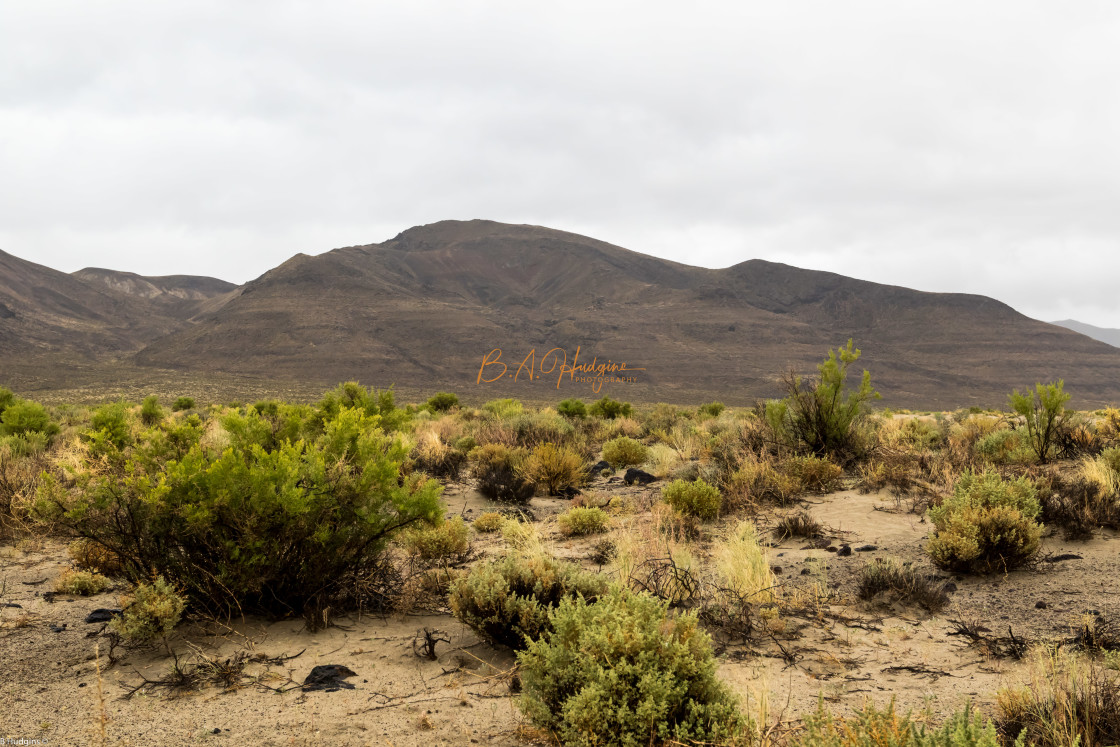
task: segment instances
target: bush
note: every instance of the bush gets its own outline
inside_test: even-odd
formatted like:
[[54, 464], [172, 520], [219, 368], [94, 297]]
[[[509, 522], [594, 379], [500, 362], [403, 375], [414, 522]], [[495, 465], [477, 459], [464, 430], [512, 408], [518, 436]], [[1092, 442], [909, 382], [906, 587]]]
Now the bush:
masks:
[[586, 479], [584, 458], [573, 450], [546, 442], [534, 448], [525, 461], [522, 471], [524, 477], [538, 485], [545, 485], [549, 495], [557, 495], [583, 484]]
[[176, 399], [172, 405], [172, 411], [177, 412], [190, 410], [195, 408], [195, 402], [194, 398], [187, 396], [181, 396]]
[[614, 469], [641, 465], [648, 459], [649, 449], [638, 441], [622, 436], [605, 442], [603, 446], [603, 459], [609, 463]]
[[491, 413], [500, 419], [505, 419], [514, 417], [522, 414], [524, 408], [522, 403], [518, 400], [510, 398], [502, 398], [489, 401], [483, 405], [483, 410]]
[[589, 414], [594, 417], [612, 420], [621, 417], [630, 417], [633, 413], [633, 409], [631, 404], [617, 401], [612, 399], [608, 396], [604, 397], [592, 404], [589, 410]]
[[671, 506], [679, 512], [706, 520], [716, 518], [722, 506], [722, 496], [719, 490], [700, 478], [690, 483], [683, 480], [676, 480], [663, 487], [662, 492], [664, 500]]
[[144, 425], [151, 426], [161, 421], [164, 416], [163, 410], [159, 403], [158, 397], [154, 395], [150, 395], [143, 400], [141, 407], [141, 412], [140, 417]]
[[529, 557], [509, 557], [491, 563], [476, 565], [466, 577], [459, 579], [452, 586], [449, 602], [453, 615], [485, 640], [520, 650], [550, 629], [549, 612], [565, 598], [576, 597], [595, 600], [607, 590], [608, 582], [604, 578], [542, 554], [535, 554]]
[[[837, 717], [825, 708], [822, 700], [815, 713], [804, 717], [804, 730], [790, 743], [790, 747], [1000, 747], [1001, 743], [996, 730], [980, 713], [973, 710], [971, 704], [956, 713], [938, 730], [930, 731], [911, 719], [910, 715], [901, 716], [896, 713], [893, 701], [887, 708], [880, 710], [870, 703], [850, 718]], [[1025, 747], [1021, 742], [1016, 742], [1014, 747]]]
[[108, 578], [98, 573], [79, 570], [65, 569], [55, 581], [55, 590], [61, 593], [82, 596], [90, 596], [101, 592], [108, 588], [111, 584]]
[[414, 555], [423, 560], [437, 560], [455, 556], [465, 555], [469, 549], [469, 529], [462, 517], [455, 517], [432, 526], [411, 528], [402, 532], [399, 542], [409, 554]]
[[869, 372], [865, 370], [859, 387], [853, 391], [846, 389], [847, 369], [860, 358], [861, 351], [853, 348], [853, 342], [850, 338], [846, 346], [834, 351], [830, 350], [827, 357], [818, 367], [819, 377], [805, 380], [791, 370], [782, 380], [788, 395], [782, 401], [767, 408], [766, 417], [778, 436], [787, 435], [819, 456], [830, 455], [845, 463], [861, 454], [863, 448], [859, 442], [858, 426], [868, 413], [868, 401], [881, 397], [871, 386]]
[[609, 517], [602, 509], [595, 507], [575, 507], [557, 517], [558, 524], [563, 534], [571, 536], [582, 536], [606, 531], [609, 524]]
[[1056, 437], [1071, 414], [1064, 408], [1071, 396], [1063, 392], [1064, 382], [1060, 380], [1055, 384], [1035, 384], [1035, 391], [1021, 394], [1016, 389], [1009, 397], [1009, 403], [1013, 411], [1025, 419], [1030, 447], [1040, 462], [1046, 462]]
[[148, 583], [138, 583], [130, 595], [122, 597], [122, 614], [110, 620], [110, 627], [125, 638], [138, 642], [149, 641], [157, 637], [166, 637], [179, 622], [188, 602], [161, 576]]
[[736, 697], [718, 680], [709, 637], [699, 629], [694, 614], [669, 618], [666, 603], [616, 587], [593, 604], [584, 598], [564, 599], [552, 615], [553, 632], [532, 644], [519, 655], [524, 693], [518, 705], [533, 723], [557, 735], [564, 745], [617, 745], [632, 747], [671, 742], [676, 744], [725, 743], [748, 738], [752, 726], [740, 712]]
[[927, 512], [936, 530], [926, 549], [936, 564], [949, 570], [980, 573], [1003, 572], [1021, 565], [1038, 551], [1042, 527], [1035, 522], [1041, 511], [1034, 486], [1026, 477], [1011, 481], [1004, 480], [996, 473], [980, 473], [965, 472], [958, 480], [953, 495]]
[[528, 503], [535, 491], [535, 483], [521, 475], [521, 468], [527, 457], [527, 452], [523, 449], [512, 450], [500, 444], [487, 444], [472, 452], [472, 456], [475, 460], [474, 475], [477, 480], [477, 489], [482, 495], [493, 500], [510, 503], [523, 504]]
[[507, 519], [503, 514], [495, 511], [481, 513], [472, 523], [472, 527], [479, 533], [491, 533], [500, 530]]
[[944, 584], [936, 582], [926, 575], [920, 574], [913, 569], [910, 563], [900, 563], [892, 559], [878, 559], [861, 568], [857, 582], [857, 596], [867, 602], [882, 594], [891, 600], [905, 604], [916, 604], [930, 611], [937, 612], [949, 601], [944, 591]]
[[278, 616], [304, 612], [313, 628], [322, 623], [321, 610], [357, 602], [351, 595], [358, 581], [383, 570], [380, 553], [395, 531], [421, 521], [436, 522], [442, 514], [437, 482], [402, 478], [400, 468], [406, 454], [402, 443], [381, 433], [376, 419], [349, 407], [325, 424], [324, 432], [313, 440], [271, 444], [271, 425], [254, 412], [228, 415], [222, 421], [230, 442], [223, 450], [205, 448], [197, 440], [181, 452], [157, 437], [163, 431], [149, 431], [126, 466], [81, 470], [72, 498], [43, 486], [37, 510], [45, 518], [55, 518], [77, 536], [93, 540], [120, 557], [124, 576], [135, 582], [146, 580], [154, 570], [179, 588], [190, 603], [216, 615], [254, 612]]
[[431, 397], [427, 403], [428, 407], [435, 412], [444, 412], [450, 410], [451, 408], [459, 406], [459, 398], [454, 393], [446, 392], [439, 392]]
[[562, 400], [557, 407], [559, 414], [568, 418], [581, 420], [586, 418], [588, 413], [587, 406], [582, 400], [574, 398]]

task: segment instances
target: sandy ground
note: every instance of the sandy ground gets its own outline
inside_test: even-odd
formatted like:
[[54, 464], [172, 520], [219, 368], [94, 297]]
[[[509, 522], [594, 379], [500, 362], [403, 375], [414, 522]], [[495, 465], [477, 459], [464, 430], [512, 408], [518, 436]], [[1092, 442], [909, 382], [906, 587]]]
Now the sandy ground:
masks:
[[[117, 662], [109, 667], [101, 625], [83, 623], [91, 609], [118, 606], [114, 590], [88, 598], [44, 595], [66, 563], [65, 545], [50, 541], [37, 546], [0, 545], [0, 606], [0, 622], [0, 736], [54, 745], [116, 744], [345, 745], [519, 745], [541, 740], [522, 722], [509, 688], [515, 657], [482, 643], [448, 614], [343, 618], [338, 626], [312, 635], [297, 621], [240, 621], [230, 627], [195, 621], [180, 626], [168, 644], [188, 662], [200, 654], [219, 661], [241, 652], [252, 658], [237, 688], [209, 685], [178, 695], [146, 687], [127, 697], [138, 684], [166, 674], [172, 661], [163, 648], [116, 650]], [[1005, 575], [983, 578], [946, 576], [955, 586], [949, 606], [937, 615], [855, 601], [854, 581], [860, 567], [878, 557], [893, 556], [935, 573], [921, 550], [931, 526], [918, 515], [902, 512], [890, 496], [844, 491], [810, 499], [804, 507], [828, 528], [833, 547], [875, 545], [845, 557], [825, 549], [806, 549], [805, 540], [788, 540], [770, 548], [770, 559], [782, 584], [821, 583], [832, 592], [827, 604], [775, 623], [747, 645], [720, 646], [720, 675], [739, 692], [754, 715], [765, 702], [771, 717], [790, 721], [815, 708], [820, 698], [841, 709], [858, 707], [866, 698], [944, 715], [969, 700], [989, 706], [997, 689], [1024, 676], [1025, 663], [992, 655], [954, 632], [953, 620], [979, 621], [991, 636], [1011, 636], [1032, 641], [1068, 638], [1085, 613], [1120, 619], [1120, 560], [1116, 533], [1100, 532], [1089, 542], [1068, 543], [1051, 536], [1045, 540], [1042, 557], [1071, 553], [1081, 558], [1045, 563]], [[534, 498], [531, 507], [555, 555], [586, 559], [597, 538], [570, 540], [556, 533], [552, 516], [568, 506], [567, 500]], [[339, 664], [353, 670], [352, 689], [305, 692], [299, 687], [314, 665]], [[493, 506], [465, 486], [453, 484], [446, 493], [449, 511], [471, 518]], [[442, 633], [434, 661], [417, 654], [416, 635], [425, 628]], [[647, 499], [657, 488], [625, 488], [613, 482], [597, 488]], [[504, 552], [499, 538], [476, 540], [478, 557]], [[102, 672], [99, 676], [95, 653], [100, 646]]]

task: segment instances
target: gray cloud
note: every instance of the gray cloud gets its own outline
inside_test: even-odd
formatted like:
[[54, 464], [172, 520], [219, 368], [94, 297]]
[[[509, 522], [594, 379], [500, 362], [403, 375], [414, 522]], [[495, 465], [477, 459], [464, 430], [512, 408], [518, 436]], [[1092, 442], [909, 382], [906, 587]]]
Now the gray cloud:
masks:
[[1120, 103], [1113, 78], [1120, 62], [1120, 9], [1115, 4], [812, 2], [599, 3], [441, 2], [106, 2], [0, 3], [0, 249], [64, 270], [95, 264], [155, 275], [179, 272], [248, 280], [294, 254], [387, 239], [408, 226], [449, 218], [481, 217], [554, 226], [679, 261], [716, 267], [758, 257], [916, 288], [990, 294], [1039, 319], [1070, 317], [1120, 328], [1113, 284], [1120, 268]]

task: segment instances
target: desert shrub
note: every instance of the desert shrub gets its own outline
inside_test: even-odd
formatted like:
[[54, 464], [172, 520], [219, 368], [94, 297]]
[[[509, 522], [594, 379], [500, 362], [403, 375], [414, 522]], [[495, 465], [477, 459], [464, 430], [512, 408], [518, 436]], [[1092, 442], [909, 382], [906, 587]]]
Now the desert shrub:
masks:
[[125, 638], [137, 642], [143, 642], [168, 635], [180, 620], [188, 602], [177, 590], [160, 575], [149, 583], [142, 582], [136, 585], [131, 594], [123, 596], [121, 600], [122, 614], [110, 620], [110, 627]]
[[570, 398], [562, 401], [558, 404], [557, 409], [558, 413], [563, 416], [571, 419], [582, 420], [586, 418], [588, 414], [588, 410], [586, 405], [582, 400], [574, 398]]
[[1103, 747], [1120, 744], [1120, 682], [1115, 673], [1103, 669], [1093, 661], [1067, 654], [1039, 652], [1031, 663], [1030, 682], [1025, 686], [1000, 689], [997, 696], [996, 725], [1006, 744], [1018, 735], [1033, 747]]
[[518, 705], [531, 721], [557, 735], [565, 745], [616, 745], [634, 747], [651, 744], [724, 744], [748, 739], [753, 726], [741, 713], [736, 697], [718, 680], [709, 637], [699, 629], [695, 615], [667, 616], [666, 603], [616, 587], [593, 604], [584, 598], [564, 599], [551, 617], [553, 630], [519, 655], [524, 693]]
[[537, 552], [527, 557], [508, 557], [494, 562], [477, 565], [467, 575], [452, 584], [449, 602], [453, 615], [486, 640], [520, 650], [550, 629], [549, 613], [565, 598], [578, 596], [594, 601], [607, 590], [608, 583], [605, 578]]
[[[996, 728], [969, 704], [952, 715], [939, 729], [931, 730], [912, 719], [910, 714], [898, 715], [893, 701], [882, 711], [869, 703], [851, 717], [837, 717], [825, 708], [821, 700], [816, 712], [805, 716], [803, 731], [790, 743], [790, 747], [1002, 747]], [[1020, 741], [1014, 747], [1025, 747]]]
[[88, 539], [80, 539], [71, 543], [68, 547], [68, 553], [77, 569], [113, 577], [121, 575], [122, 569], [120, 558], [115, 553], [96, 542]]
[[454, 393], [446, 392], [439, 392], [432, 396], [427, 402], [428, 407], [435, 412], [444, 412], [459, 405], [459, 398]]
[[401, 532], [398, 541], [407, 552], [423, 560], [436, 560], [465, 555], [469, 549], [469, 528], [461, 516], [438, 522], [433, 526], [425, 526], [411, 527]]
[[113, 449], [122, 449], [131, 442], [132, 438], [127, 405], [122, 401], [101, 406], [93, 412], [90, 422], [90, 429], [85, 435], [86, 440], [90, 442], [94, 452], [99, 454], [108, 452]]
[[1064, 393], [1064, 382], [1060, 380], [1055, 384], [1036, 384], [1034, 392], [1021, 393], [1016, 389], [1008, 398], [1012, 410], [1025, 419], [1029, 445], [1039, 462], [1046, 462], [1059, 432], [1070, 416], [1070, 412], [1065, 408], [1065, 404], [1070, 399], [1070, 395]]
[[441, 441], [438, 435], [432, 432], [424, 434], [410, 455], [414, 461], [415, 466], [433, 476], [451, 480], [457, 479], [462, 468], [467, 460], [467, 456], [464, 452]]
[[701, 405], [698, 409], [698, 413], [703, 416], [713, 417], [717, 417], [724, 411], [726, 406], [723, 403], [716, 401], [715, 401]]
[[482, 409], [501, 419], [511, 418], [522, 414], [524, 410], [524, 406], [519, 400], [511, 398], [502, 398], [489, 401], [484, 404]]
[[958, 479], [953, 495], [927, 512], [936, 530], [926, 549], [936, 564], [947, 569], [980, 573], [1003, 572], [1022, 564], [1037, 552], [1040, 542], [1041, 526], [1035, 522], [1041, 510], [1034, 485], [1027, 479], [1005, 480], [996, 473], [980, 473], [966, 472]]
[[421, 521], [436, 522], [441, 514], [438, 483], [402, 477], [400, 467], [407, 454], [401, 442], [382, 433], [377, 418], [347, 407], [325, 424], [324, 432], [313, 440], [263, 446], [271, 437], [271, 427], [255, 412], [228, 415], [221, 421], [230, 439], [223, 449], [209, 449], [196, 441], [183, 455], [142, 442], [119, 468], [84, 469], [75, 474], [75, 489], [68, 494], [42, 486], [37, 513], [56, 520], [75, 535], [93, 540], [120, 557], [125, 578], [138, 583], [159, 572], [193, 604], [216, 615], [252, 611], [275, 616], [303, 612], [315, 626], [323, 609], [349, 604], [356, 581], [384, 568], [378, 556], [395, 531]]
[[665, 501], [676, 510], [684, 514], [707, 520], [716, 518], [722, 506], [722, 496], [719, 490], [701, 479], [689, 483], [682, 480], [676, 480], [663, 487], [662, 494]]
[[95, 572], [81, 570], [65, 569], [55, 581], [55, 591], [62, 593], [83, 596], [89, 596], [100, 593], [110, 587], [111, 583], [107, 577]]
[[818, 367], [819, 374], [816, 378], [804, 379], [791, 370], [782, 379], [787, 395], [781, 402], [769, 404], [764, 413], [777, 439], [788, 439], [820, 456], [829, 455], [844, 463], [862, 455], [866, 448], [862, 441], [860, 427], [868, 413], [868, 402], [881, 396], [871, 387], [869, 372], [865, 370], [858, 389], [850, 390], [846, 387], [847, 370], [862, 355], [850, 339], [845, 347], [829, 351], [828, 356]]
[[582, 456], [570, 448], [549, 443], [543, 443], [534, 448], [524, 462], [522, 473], [525, 478], [538, 485], [543, 485], [547, 490], [549, 495], [556, 495], [581, 485], [586, 481], [585, 462]]
[[613, 399], [608, 396], [605, 396], [592, 404], [589, 409], [589, 415], [605, 419], [612, 420], [621, 417], [630, 417], [633, 413], [633, 409], [630, 403], [621, 402]]
[[561, 532], [570, 536], [581, 536], [603, 532], [607, 530], [609, 523], [609, 517], [602, 509], [595, 507], [575, 507], [558, 516], [557, 519]]
[[644, 464], [648, 457], [649, 451], [645, 445], [631, 438], [622, 436], [606, 442], [603, 446], [603, 459], [616, 469]]
[[175, 412], [185, 411], [194, 409], [196, 403], [195, 402], [194, 398], [187, 396], [178, 396], [172, 404], [172, 410]]
[[790, 458], [783, 466], [786, 472], [795, 478], [800, 485], [801, 490], [808, 490], [821, 493], [826, 493], [836, 488], [843, 473], [843, 469], [828, 459], [810, 455]]
[[773, 531], [774, 535], [780, 541], [791, 537], [813, 538], [821, 535], [822, 529], [820, 522], [804, 511], [782, 517], [777, 523]]
[[483, 533], [491, 533], [500, 530], [507, 519], [504, 515], [499, 512], [493, 511], [481, 513], [470, 525], [478, 532]]
[[156, 424], [164, 418], [164, 412], [156, 395], [151, 395], [142, 400], [140, 417], [143, 424], [149, 426]]
[[511, 449], [499, 444], [489, 444], [480, 447], [471, 453], [475, 462], [473, 473], [477, 481], [477, 488], [482, 495], [493, 500], [510, 503], [525, 504], [531, 499], [535, 491], [535, 483], [522, 475], [522, 467], [529, 454], [523, 449]]
[[904, 604], [916, 604], [930, 611], [940, 610], [948, 601], [944, 588], [944, 584], [914, 570], [911, 563], [902, 563], [890, 558], [878, 558], [873, 562], [865, 565], [860, 570], [857, 582], [857, 596], [867, 602], [881, 595]]

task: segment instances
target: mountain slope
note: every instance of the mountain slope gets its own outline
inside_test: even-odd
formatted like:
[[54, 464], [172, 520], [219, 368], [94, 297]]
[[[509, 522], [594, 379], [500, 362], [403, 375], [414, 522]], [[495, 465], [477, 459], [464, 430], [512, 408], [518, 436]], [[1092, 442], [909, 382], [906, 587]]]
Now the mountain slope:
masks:
[[[141, 365], [285, 376], [328, 383], [350, 378], [382, 386], [447, 387], [476, 396], [596, 396], [590, 383], [563, 382], [558, 390], [556, 372], [541, 380], [512, 379], [519, 363], [535, 349], [537, 365], [548, 350], [560, 347], [570, 362], [578, 346], [580, 362], [611, 360], [642, 368], [636, 383], [608, 384], [604, 391], [632, 399], [680, 401], [716, 396], [738, 403], [778, 393], [774, 377], [790, 365], [809, 372], [828, 350], [854, 336], [877, 387], [891, 405], [953, 406], [978, 403], [1002, 404], [1010, 389], [1060, 377], [1082, 402], [1120, 400], [1120, 351], [1063, 329], [1026, 318], [1005, 305], [983, 296], [925, 293], [757, 260], [716, 271], [657, 259], [574, 234], [533, 226], [516, 226], [484, 221], [447, 221], [410, 229], [382, 244], [342, 248], [315, 257], [300, 254], [240, 289], [230, 301], [195, 325], [154, 341], [136, 356]], [[478, 383], [483, 357], [496, 348], [509, 369], [501, 385]], [[501, 372], [500, 364], [481, 370], [484, 379]]]
[[1107, 328], [1103, 328], [1074, 320], [1069, 319], [1053, 322], [1052, 324], [1066, 328], [1084, 335], [1114, 347], [1120, 348], [1120, 330]]

